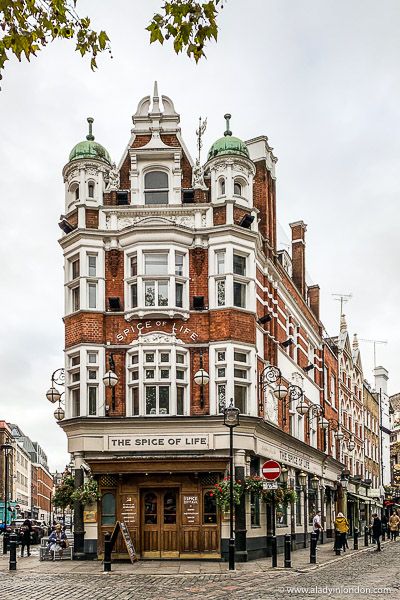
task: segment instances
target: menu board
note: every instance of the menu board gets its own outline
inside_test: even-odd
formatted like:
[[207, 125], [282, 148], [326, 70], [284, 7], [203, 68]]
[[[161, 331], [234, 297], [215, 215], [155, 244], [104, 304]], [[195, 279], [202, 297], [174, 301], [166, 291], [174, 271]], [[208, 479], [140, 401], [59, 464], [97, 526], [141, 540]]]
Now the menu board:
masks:
[[122, 496], [121, 519], [128, 527], [132, 527], [137, 525], [137, 495], [125, 494]]
[[199, 494], [183, 494], [182, 497], [183, 506], [182, 517], [183, 515], [182, 522], [183, 525], [199, 525]]
[[130, 558], [132, 565], [135, 561], [139, 560], [137, 558], [135, 549], [128, 529], [123, 521], [121, 521], [120, 524], [120, 529]]

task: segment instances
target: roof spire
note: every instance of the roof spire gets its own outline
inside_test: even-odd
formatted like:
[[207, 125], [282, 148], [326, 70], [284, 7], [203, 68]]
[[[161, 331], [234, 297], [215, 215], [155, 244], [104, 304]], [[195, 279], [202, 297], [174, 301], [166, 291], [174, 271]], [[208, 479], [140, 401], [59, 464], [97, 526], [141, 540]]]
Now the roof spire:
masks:
[[89, 141], [93, 141], [95, 138], [92, 132], [92, 125], [94, 121], [95, 120], [91, 117], [89, 117], [88, 116], [87, 121], [89, 125], [89, 132], [86, 138]]
[[358, 350], [359, 348], [359, 343], [357, 334], [355, 333], [353, 337], [353, 350]]
[[152, 114], [153, 113], [160, 113], [159, 99], [158, 92], [158, 84], [156, 80], [154, 83], [153, 98]]
[[342, 314], [340, 320], [340, 332], [344, 332], [347, 331], [347, 325], [346, 318], [344, 314]]
[[226, 121], [226, 131], [224, 132], [224, 136], [232, 136], [232, 131], [230, 131], [230, 124], [231, 114], [228, 113], [224, 115], [224, 117]]

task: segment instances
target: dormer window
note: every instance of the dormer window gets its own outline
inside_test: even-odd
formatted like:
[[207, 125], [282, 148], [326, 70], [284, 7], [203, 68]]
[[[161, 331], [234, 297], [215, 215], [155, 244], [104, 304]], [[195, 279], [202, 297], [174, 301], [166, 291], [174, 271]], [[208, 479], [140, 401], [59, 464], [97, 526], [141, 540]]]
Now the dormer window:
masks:
[[94, 198], [94, 183], [92, 182], [91, 181], [88, 185], [88, 197], [90, 198]]
[[146, 205], [161, 204], [168, 204], [168, 193], [169, 189], [167, 172], [159, 171], [152, 171], [145, 174], [144, 183], [145, 190], [144, 188], [145, 203]]

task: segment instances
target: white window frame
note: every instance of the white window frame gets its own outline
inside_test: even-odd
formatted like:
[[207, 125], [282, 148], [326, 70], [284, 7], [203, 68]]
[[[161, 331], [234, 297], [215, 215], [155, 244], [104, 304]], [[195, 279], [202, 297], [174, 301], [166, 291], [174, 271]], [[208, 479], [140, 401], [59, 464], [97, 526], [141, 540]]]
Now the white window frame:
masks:
[[[65, 374], [66, 374], [65, 388], [66, 394], [66, 418], [83, 417], [90, 417], [105, 416], [105, 387], [101, 380], [102, 374], [106, 371], [105, 358], [105, 350], [103, 346], [82, 345], [71, 349], [66, 352]], [[96, 415], [89, 415], [89, 387], [94, 387], [97, 389], [96, 405]], [[75, 415], [73, 409], [73, 390], [79, 391], [80, 400], [79, 407], [80, 415]], [[97, 362], [89, 362], [89, 355], [95, 355]], [[95, 378], [89, 378], [89, 372], [96, 372]], [[74, 375], [79, 374], [79, 381], [72, 380]], [[72, 361], [79, 359], [79, 364], [72, 364]]]

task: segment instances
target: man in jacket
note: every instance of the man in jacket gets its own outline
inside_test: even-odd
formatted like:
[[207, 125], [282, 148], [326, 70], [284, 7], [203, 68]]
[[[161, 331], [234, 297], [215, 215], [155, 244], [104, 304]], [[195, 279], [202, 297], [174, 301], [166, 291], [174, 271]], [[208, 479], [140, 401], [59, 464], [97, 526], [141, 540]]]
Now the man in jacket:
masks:
[[381, 520], [376, 513], [371, 516], [373, 517], [372, 530], [373, 538], [377, 545], [377, 547], [376, 551], [381, 551], [380, 536], [381, 538], [382, 532], [382, 522]]
[[32, 524], [30, 520], [26, 519], [22, 525], [20, 534], [21, 536], [21, 557], [25, 556], [24, 555], [24, 549], [26, 545], [27, 551], [27, 555], [29, 558], [30, 554], [31, 535], [32, 529]]
[[313, 519], [313, 533], [315, 533], [317, 537], [316, 539], [318, 544], [318, 542], [321, 529], [322, 531], [321, 518], [321, 512], [322, 511], [318, 510], [315, 515]]

